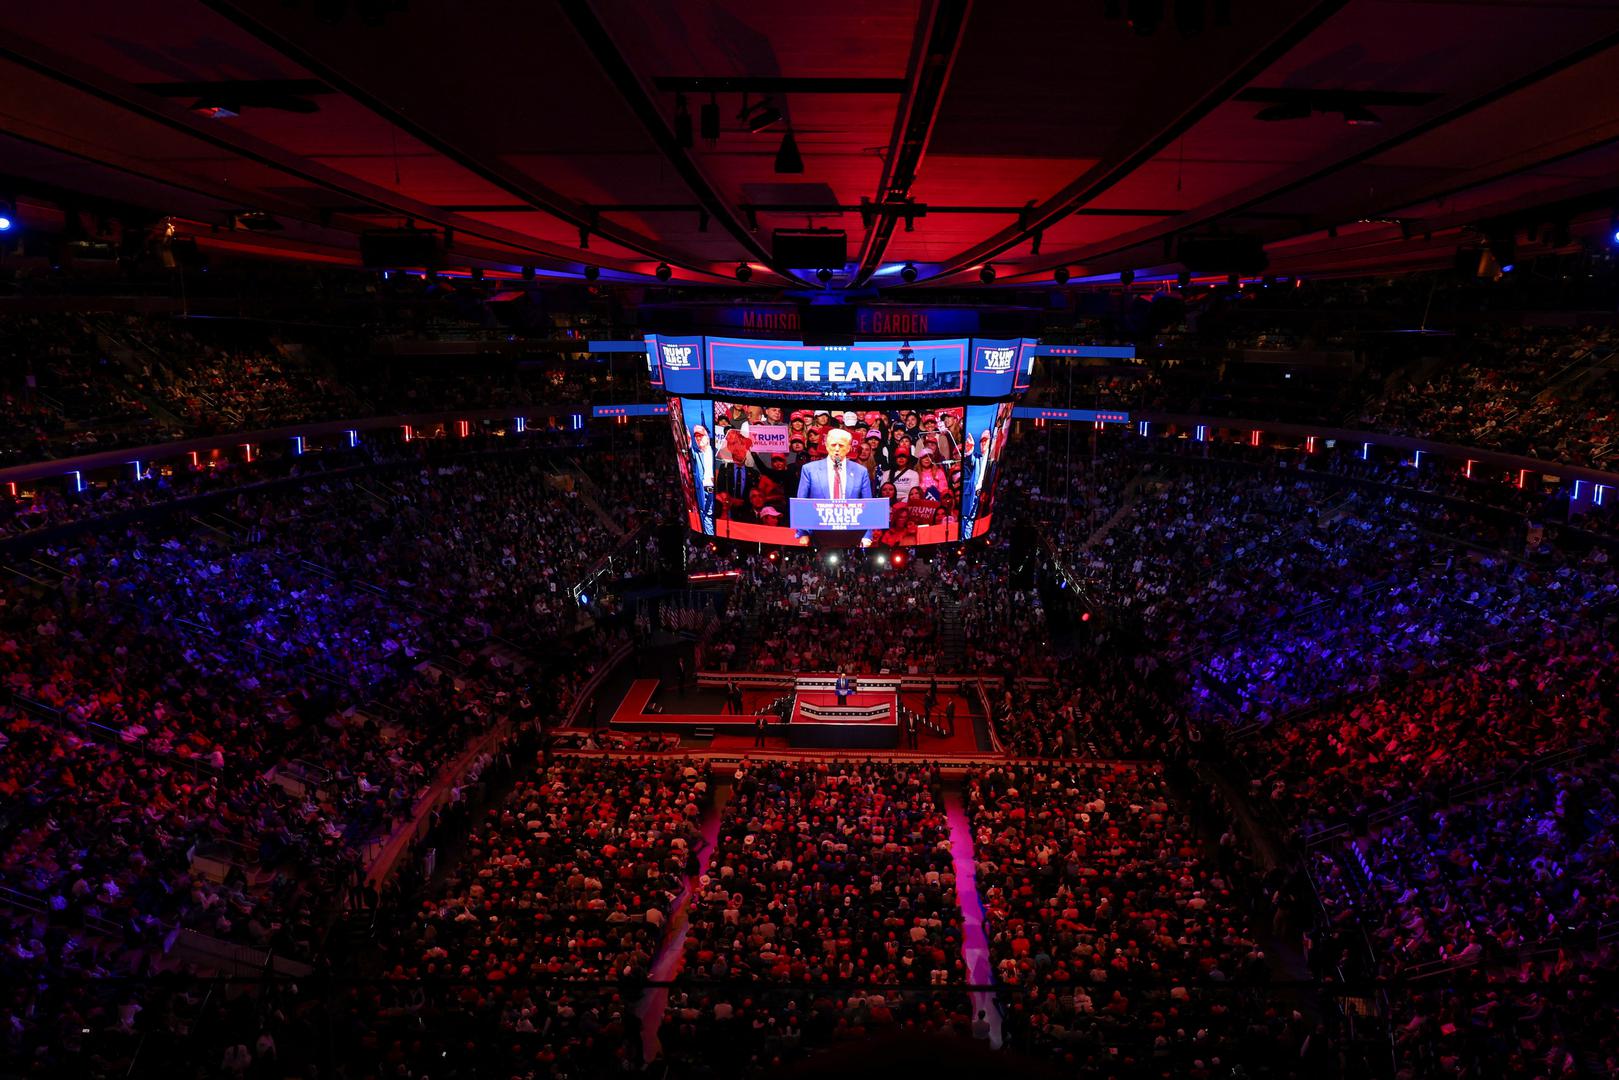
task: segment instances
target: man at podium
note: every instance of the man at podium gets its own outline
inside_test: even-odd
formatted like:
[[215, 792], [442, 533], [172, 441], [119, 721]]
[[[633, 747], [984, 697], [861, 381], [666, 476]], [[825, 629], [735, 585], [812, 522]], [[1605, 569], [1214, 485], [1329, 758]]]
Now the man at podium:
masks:
[[838, 707], [846, 707], [849, 697], [856, 689], [855, 680], [845, 672], [840, 672], [834, 687], [837, 698]]

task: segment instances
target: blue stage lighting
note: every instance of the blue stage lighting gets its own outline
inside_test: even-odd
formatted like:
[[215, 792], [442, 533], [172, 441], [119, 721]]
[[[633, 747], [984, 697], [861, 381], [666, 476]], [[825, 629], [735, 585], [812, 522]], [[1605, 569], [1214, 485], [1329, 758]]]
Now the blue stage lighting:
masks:
[[0, 232], [6, 232], [11, 230], [13, 226], [13, 220], [8, 214], [0, 214]]

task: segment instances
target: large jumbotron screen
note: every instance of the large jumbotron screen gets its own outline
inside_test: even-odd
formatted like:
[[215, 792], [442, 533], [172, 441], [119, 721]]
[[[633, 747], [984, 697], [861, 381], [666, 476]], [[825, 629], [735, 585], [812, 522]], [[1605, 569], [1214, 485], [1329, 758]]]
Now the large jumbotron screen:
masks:
[[[843, 347], [819, 347], [787, 342], [665, 338], [648, 342], [653, 381], [669, 391], [669, 414], [690, 528], [705, 535], [774, 544], [859, 541], [896, 546], [957, 542], [986, 534], [992, 521], [999, 461], [1009, 433], [1013, 394], [1027, 384], [1023, 341], [872, 342]], [[972, 392], [976, 387], [995, 397], [987, 401]]]

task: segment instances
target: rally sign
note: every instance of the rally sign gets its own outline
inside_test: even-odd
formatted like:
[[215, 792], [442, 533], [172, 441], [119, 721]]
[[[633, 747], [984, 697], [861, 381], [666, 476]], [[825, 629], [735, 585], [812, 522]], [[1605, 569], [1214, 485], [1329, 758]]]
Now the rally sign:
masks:
[[790, 502], [790, 524], [793, 529], [801, 531], [823, 530], [858, 531], [888, 529], [890, 504], [887, 499], [841, 500], [792, 498]]
[[749, 430], [752, 450], [757, 453], [768, 454], [786, 454], [789, 450], [789, 426], [783, 425], [751, 424]]

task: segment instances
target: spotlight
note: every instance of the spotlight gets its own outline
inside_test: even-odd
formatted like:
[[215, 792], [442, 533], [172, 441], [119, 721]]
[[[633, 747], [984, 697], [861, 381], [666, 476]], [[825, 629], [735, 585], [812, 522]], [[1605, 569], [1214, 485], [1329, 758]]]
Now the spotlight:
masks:
[[717, 103], [711, 94], [710, 102], [701, 106], [699, 112], [699, 133], [702, 139], [710, 143], [716, 143], [720, 136], [720, 123]]
[[839, 555], [835, 553], [830, 553], [827, 557], [827, 561], [829, 565], [834, 566], [838, 565], [840, 561]]
[[805, 172], [803, 159], [798, 149], [793, 132], [790, 127], [784, 135], [774, 161], [774, 173], [779, 174], [801, 174]]
[[1177, 285], [1180, 289], [1184, 290], [1190, 286], [1192, 278], [1191, 272], [1184, 270], [1177, 275]]
[[473, 282], [483, 282], [485, 279], [485, 272], [483, 267], [473, 267], [470, 271], [470, 277]]
[[1126, 269], [1120, 272], [1120, 279], [1121, 285], [1127, 288], [1133, 284], [1135, 277], [1133, 270]]
[[[901, 269], [899, 273], [902, 280], [906, 283], [912, 283], [916, 281], [918, 276], [918, 271], [913, 263], [907, 262]], [[1616, 242], [1619, 242], [1619, 233], [1616, 233]]]
[[991, 263], [986, 263], [979, 269], [979, 277], [981, 282], [986, 285], [992, 283], [996, 277], [996, 271]]
[[752, 273], [751, 267], [746, 261], [737, 263], [735, 271], [735, 276], [738, 281], [745, 283], [750, 280]]
[[905, 562], [905, 555], [903, 551], [895, 551], [892, 558], [893, 565], [897, 567], [902, 567]]
[[693, 145], [693, 133], [692, 120], [684, 94], [676, 94], [676, 109], [674, 117], [674, 134], [677, 146], [682, 149], [690, 149]]
[[666, 282], [670, 280], [672, 276], [672, 268], [665, 262], [660, 262], [655, 270], [655, 276], [661, 282]]
[[815, 276], [819, 282], [824, 285], [829, 284], [833, 276], [833, 272], [829, 269], [824, 267], [816, 271]]
[[882, 567], [888, 565], [888, 558], [886, 554], [880, 552], [875, 555], [875, 561], [877, 566]]
[[598, 280], [600, 276], [600, 267], [587, 264], [583, 270], [583, 275], [585, 280], [593, 282]]
[[523, 280], [528, 281], [535, 280], [536, 272], [533, 266], [526, 265], [522, 267], [521, 275]]
[[1055, 269], [1053, 273], [1053, 277], [1056, 284], [1060, 286], [1064, 286], [1069, 282], [1071, 275], [1069, 268], [1065, 266], [1060, 266]]

